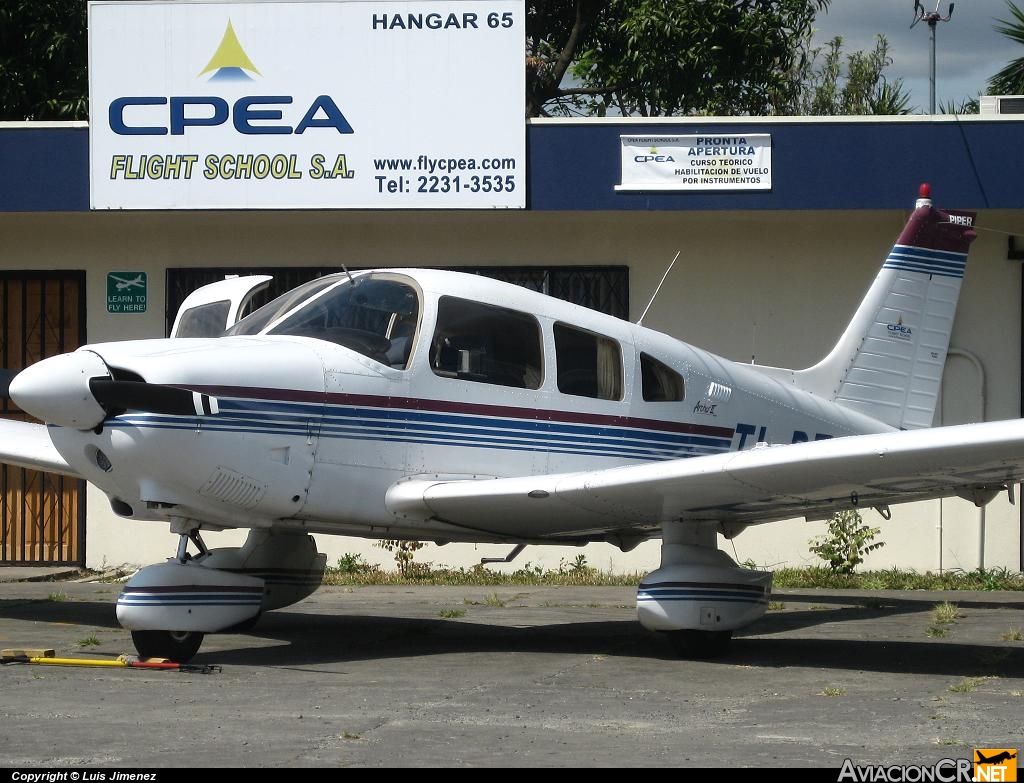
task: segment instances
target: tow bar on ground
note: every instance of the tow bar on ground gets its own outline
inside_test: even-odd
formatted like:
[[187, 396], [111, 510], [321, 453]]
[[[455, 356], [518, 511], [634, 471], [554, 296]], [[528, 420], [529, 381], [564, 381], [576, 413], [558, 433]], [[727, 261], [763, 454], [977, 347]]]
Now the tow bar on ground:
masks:
[[210, 664], [183, 664], [164, 659], [136, 659], [126, 655], [122, 655], [115, 659], [56, 658], [53, 649], [3, 649], [0, 653], [0, 664], [16, 663], [50, 665], [142, 669], [188, 672], [208, 674], [222, 671], [222, 666]]

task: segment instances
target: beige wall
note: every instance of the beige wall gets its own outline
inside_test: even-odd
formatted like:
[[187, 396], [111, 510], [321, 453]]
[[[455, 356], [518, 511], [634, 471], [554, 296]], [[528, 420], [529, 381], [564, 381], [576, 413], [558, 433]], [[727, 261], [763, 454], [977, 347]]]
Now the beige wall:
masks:
[[[630, 268], [631, 318], [639, 315], [676, 250], [682, 255], [644, 323], [735, 360], [804, 367], [819, 359], [836, 340], [910, 211], [700, 213], [696, 212], [538, 213], [510, 211], [472, 212], [171, 212], [149, 213], [0, 214], [0, 269], [87, 269], [88, 337], [91, 342], [163, 335], [164, 325], [164, 269], [169, 266], [231, 266], [625, 264]], [[1020, 408], [1020, 264], [1006, 260], [1006, 236], [983, 231], [972, 250], [952, 342], [954, 350], [942, 400], [945, 423], [978, 420], [1018, 417]], [[982, 511], [962, 500], [937, 501], [896, 509], [888, 523], [867, 511], [868, 522], [882, 526], [886, 546], [871, 556], [870, 567], [938, 568], [1019, 567], [1019, 512], [1000, 497]], [[89, 491], [86, 556], [89, 566], [154, 562], [173, 554], [176, 542], [162, 524], [124, 521], [113, 516], [100, 492]], [[722, 547], [738, 559], [774, 565], [813, 563], [806, 541], [825, 526], [799, 520], [750, 529]], [[117, 270], [149, 272], [149, 312], [111, 316], [105, 312], [105, 274]], [[650, 542], [625, 555], [604, 544], [584, 549], [591, 565], [618, 570], [648, 570], [658, 566], [659, 544]], [[429, 546], [417, 559], [463, 565], [508, 551], [500, 546]], [[390, 556], [365, 541], [321, 536], [321, 547], [332, 562], [345, 552], [362, 551], [370, 561], [390, 563]], [[579, 554], [572, 547], [531, 547], [516, 561], [554, 566]], [[988, 211], [980, 215], [978, 225], [1024, 233], [1020, 212]], [[240, 534], [208, 534], [210, 546], [234, 545]]]

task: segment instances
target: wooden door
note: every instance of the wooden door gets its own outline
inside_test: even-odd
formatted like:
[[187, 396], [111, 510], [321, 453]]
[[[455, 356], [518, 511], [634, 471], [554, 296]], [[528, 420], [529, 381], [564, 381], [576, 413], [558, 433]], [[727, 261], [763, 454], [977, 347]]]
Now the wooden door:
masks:
[[[0, 465], [0, 565], [61, 564], [84, 565], [85, 517], [85, 482], [48, 473]], [[74, 350], [85, 342], [85, 273], [76, 271], [0, 271], [0, 366], [10, 369], [21, 369], [43, 358]], [[21, 420], [33, 420], [8, 399], [1, 398], [0, 416]]]

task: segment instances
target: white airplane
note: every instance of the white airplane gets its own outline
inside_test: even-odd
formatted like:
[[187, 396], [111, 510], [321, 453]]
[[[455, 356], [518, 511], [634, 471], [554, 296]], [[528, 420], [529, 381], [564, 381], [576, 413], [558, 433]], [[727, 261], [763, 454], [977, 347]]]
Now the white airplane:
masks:
[[116, 283], [116, 290], [123, 290], [136, 287], [140, 288], [144, 287], [144, 283], [142, 274], [139, 274], [138, 276], [130, 280], [111, 275], [111, 277]]
[[[760, 619], [768, 604], [772, 573], [738, 567], [715, 543], [756, 524], [796, 517], [822, 518], [841, 508], [870, 507], [956, 495], [982, 505], [1024, 478], [1024, 420], [930, 428], [976, 215], [934, 208], [924, 185], [914, 211], [836, 347], [813, 368], [792, 370], [735, 363], [647, 328], [491, 279], [441, 270], [382, 269], [332, 275], [308, 282], [234, 323], [242, 303], [267, 277], [229, 279], [198, 290], [182, 305], [172, 338], [96, 344], [41, 361], [17, 374], [8, 390], [15, 403], [46, 424], [0, 421], [0, 461], [85, 478], [108, 496], [113, 510], [127, 520], [165, 520], [179, 537], [176, 557], [140, 570], [122, 589], [116, 613], [142, 655], [186, 661], [197, 652], [204, 635], [251, 625], [262, 612], [292, 604], [316, 590], [326, 565], [309, 532], [414, 540], [564, 544], [606, 541], [628, 550], [651, 537], [662, 537], [662, 566], [644, 578], [637, 592], [638, 619], [647, 628], [666, 633], [682, 654], [707, 657], [722, 652], [734, 631]], [[200, 531], [249, 528], [244, 547], [208, 550]]]

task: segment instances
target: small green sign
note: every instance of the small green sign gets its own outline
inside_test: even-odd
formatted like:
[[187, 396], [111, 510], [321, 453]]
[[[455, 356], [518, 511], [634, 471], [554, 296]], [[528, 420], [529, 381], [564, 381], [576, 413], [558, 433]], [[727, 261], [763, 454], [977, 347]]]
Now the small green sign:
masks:
[[147, 277], [147, 272], [109, 272], [107, 276], [107, 313], [146, 313], [148, 296]]

